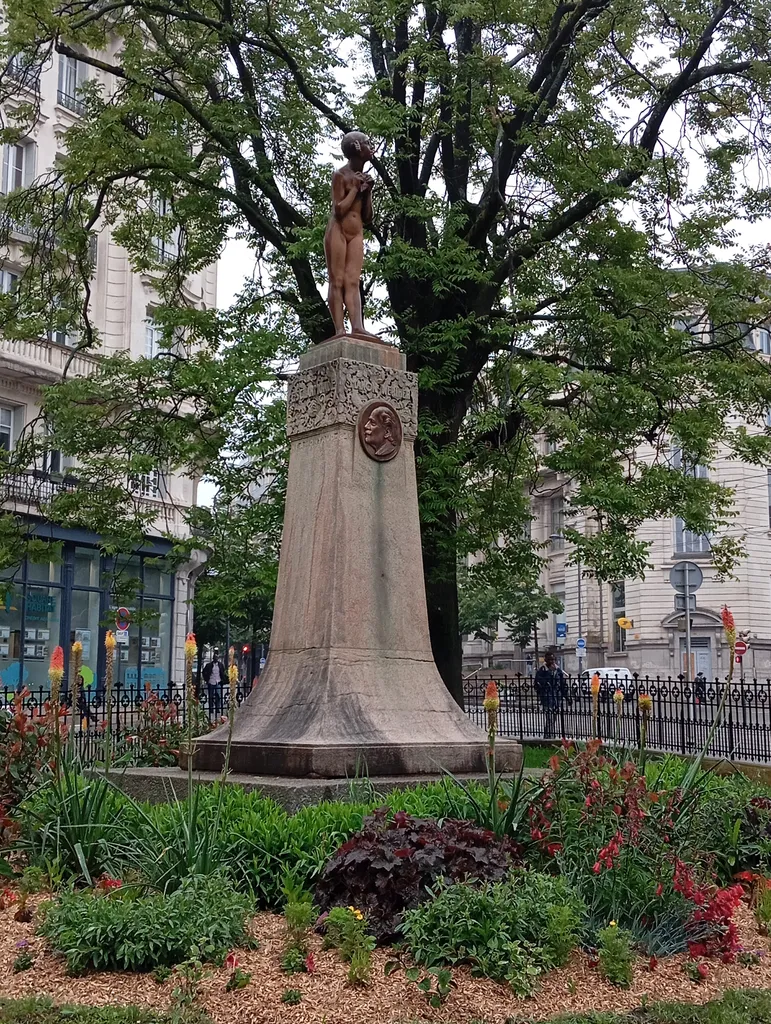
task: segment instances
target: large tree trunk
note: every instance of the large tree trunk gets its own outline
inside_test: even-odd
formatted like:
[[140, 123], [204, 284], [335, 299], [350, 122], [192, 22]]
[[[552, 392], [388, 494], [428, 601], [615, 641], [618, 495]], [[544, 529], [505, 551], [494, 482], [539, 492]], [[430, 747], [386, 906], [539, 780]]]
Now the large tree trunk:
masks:
[[459, 621], [457, 578], [457, 564], [452, 549], [451, 540], [455, 531], [454, 515], [453, 522], [445, 524], [446, 534], [436, 522], [423, 530], [423, 558], [430, 636], [434, 658], [445, 685], [458, 704], [463, 707], [462, 672], [462, 650]]

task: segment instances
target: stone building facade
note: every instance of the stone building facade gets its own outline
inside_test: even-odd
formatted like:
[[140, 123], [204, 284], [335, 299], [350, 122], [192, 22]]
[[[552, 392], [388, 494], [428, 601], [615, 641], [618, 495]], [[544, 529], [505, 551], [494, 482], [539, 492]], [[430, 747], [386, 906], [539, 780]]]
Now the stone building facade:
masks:
[[[731, 536], [744, 539], [747, 554], [735, 568], [736, 579], [717, 582], [711, 565], [710, 538], [685, 531], [682, 520], [648, 520], [637, 533], [640, 539], [651, 542], [649, 557], [651, 567], [642, 579], [628, 579], [605, 585], [580, 573], [576, 565], [567, 563], [571, 548], [560, 535], [565, 525], [565, 482], [556, 474], [545, 469], [533, 498], [532, 538], [548, 544], [542, 582], [547, 592], [563, 600], [564, 611], [538, 623], [538, 655], [555, 648], [566, 671], [577, 672], [576, 640], [582, 632], [587, 644], [582, 669], [613, 666], [650, 676], [672, 677], [687, 671], [684, 611], [675, 607], [675, 592], [669, 581], [671, 566], [684, 559], [700, 565], [704, 582], [696, 593], [692, 611], [691, 676], [700, 671], [709, 679], [724, 677], [728, 671], [728, 650], [723, 638], [720, 611], [725, 604], [733, 611], [740, 635], [750, 646], [740, 666], [745, 678], [771, 679], [771, 469], [744, 464], [722, 453], [711, 467], [697, 467], [697, 472], [734, 489], [736, 516], [728, 531]], [[464, 666], [467, 673], [486, 666], [512, 672], [530, 672], [537, 654], [533, 642], [525, 651], [506, 639], [502, 625], [494, 643], [464, 637]], [[770, 353], [769, 331], [756, 330], [752, 338], [758, 352]], [[632, 627], [623, 631], [616, 622], [621, 617], [632, 621]], [[581, 516], [569, 524], [579, 530], [586, 528]]]
[[[22, 682], [34, 689], [45, 686], [49, 651], [60, 642], [67, 652], [73, 639], [84, 642], [84, 684], [98, 686], [104, 671], [103, 630], [115, 627], [114, 601], [106, 581], [115, 571], [138, 581], [132, 604], [137, 620], [122, 634], [117, 665], [117, 682], [126, 687], [149, 682], [158, 691], [183, 680], [184, 636], [192, 617], [190, 601], [201, 558], [168, 573], [159, 561], [171, 546], [162, 534], [184, 535], [183, 511], [196, 502], [198, 480], [159, 469], [134, 482], [136, 498], [158, 514], [142, 545], [128, 555], [113, 561], [100, 554], [99, 537], [86, 531], [64, 530], [40, 515], [39, 501], [67, 486], [68, 475], [76, 475], [78, 469], [56, 452], [29, 477], [5, 478], [0, 496], [4, 506], [32, 519], [37, 534], [61, 542], [61, 558], [49, 565], [24, 564], [0, 575], [7, 579], [5, 605], [0, 604], [0, 679], [7, 693]], [[127, 352], [134, 356], [156, 357], [158, 333], [152, 313], [159, 301], [151, 274], [134, 274], [125, 252], [106, 226], [97, 233], [93, 254], [91, 317], [102, 338], [101, 353]], [[18, 73], [18, 95], [8, 103], [29, 101], [32, 91], [39, 92], [40, 116], [27, 137], [16, 145], [2, 146], [2, 193], [24, 186], [55, 165], [64, 133], [78, 120], [83, 110], [80, 89], [85, 79], [101, 73], [71, 58], [55, 54], [37, 78]], [[0, 448], [12, 449], [24, 427], [38, 417], [41, 387], [60, 379], [66, 365], [68, 376], [84, 376], [92, 372], [99, 355], [72, 352], [77, 339], [60, 332], [20, 342], [0, 337]], [[200, 308], [211, 308], [216, 304], [217, 266], [211, 266], [185, 281], [185, 300]], [[0, 291], [11, 291], [23, 271], [23, 225], [0, 263]], [[176, 239], [158, 241], [163, 257], [174, 257]]]

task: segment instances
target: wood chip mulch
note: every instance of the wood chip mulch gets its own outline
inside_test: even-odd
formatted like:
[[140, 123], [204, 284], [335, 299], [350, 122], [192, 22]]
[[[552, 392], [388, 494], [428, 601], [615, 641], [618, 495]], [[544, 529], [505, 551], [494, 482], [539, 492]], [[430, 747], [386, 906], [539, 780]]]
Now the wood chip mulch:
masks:
[[[568, 965], [543, 977], [535, 997], [519, 1001], [505, 985], [473, 977], [467, 968], [455, 968], [453, 974], [456, 985], [446, 1005], [433, 1010], [400, 970], [385, 978], [383, 966], [393, 955], [387, 950], [375, 951], [371, 984], [365, 987], [349, 987], [346, 968], [335, 951], [322, 951], [320, 938], [314, 935], [310, 943], [316, 962], [315, 974], [283, 975], [279, 966], [285, 943], [285, 927], [282, 917], [266, 912], [255, 917], [251, 928], [261, 943], [257, 951], [235, 950], [242, 969], [253, 975], [247, 988], [231, 993], [224, 991], [229, 969], [207, 967], [197, 1003], [219, 1024], [354, 1024], [422, 1020], [460, 1024], [482, 1020], [494, 1024], [510, 1020], [546, 1021], [554, 1014], [595, 1010], [622, 1011], [634, 1008], [646, 997], [651, 1002], [666, 1000], [700, 1003], [719, 997], [725, 989], [744, 988], [771, 989], [771, 956], [768, 939], [759, 935], [751, 911], [743, 904], [735, 914], [744, 948], [766, 953], [758, 967], [745, 967], [710, 961], [709, 978], [696, 986], [682, 971], [685, 954], [666, 959], [651, 972], [646, 961], [637, 962], [632, 988], [623, 991], [605, 983], [584, 952], [575, 952]], [[49, 995], [55, 1002], [88, 1005], [123, 1004], [169, 1009], [173, 978], [159, 986], [149, 975], [122, 973], [93, 973], [80, 977], [68, 977], [63, 961], [49, 950], [44, 940], [35, 934], [35, 923], [16, 922], [13, 906], [0, 912], [0, 996], [14, 998], [35, 995]], [[36, 959], [33, 969], [14, 974], [12, 967], [20, 940], [27, 940]], [[293, 1007], [279, 1001], [286, 988], [302, 990], [302, 1001]]]

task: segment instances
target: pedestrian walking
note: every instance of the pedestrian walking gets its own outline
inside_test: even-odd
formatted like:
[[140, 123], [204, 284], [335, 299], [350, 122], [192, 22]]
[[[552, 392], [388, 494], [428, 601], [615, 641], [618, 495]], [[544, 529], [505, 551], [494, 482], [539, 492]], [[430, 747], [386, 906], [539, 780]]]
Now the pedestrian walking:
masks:
[[566, 692], [566, 683], [564, 673], [557, 665], [555, 656], [551, 653], [547, 653], [544, 658], [544, 663], [537, 671], [534, 682], [536, 694], [545, 714], [544, 738], [549, 739], [556, 738], [556, 719]]
[[219, 650], [215, 649], [211, 660], [204, 666], [202, 674], [204, 682], [207, 686], [208, 700], [208, 707], [210, 716], [220, 717], [223, 712], [223, 702], [224, 685], [226, 677], [226, 668], [219, 655]]

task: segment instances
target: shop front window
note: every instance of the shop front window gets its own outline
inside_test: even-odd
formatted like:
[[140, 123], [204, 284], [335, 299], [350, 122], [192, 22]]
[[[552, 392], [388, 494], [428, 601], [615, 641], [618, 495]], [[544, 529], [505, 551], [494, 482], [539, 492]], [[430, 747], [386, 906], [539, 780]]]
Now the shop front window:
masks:
[[143, 590], [145, 594], [154, 595], [160, 595], [166, 597], [171, 596], [171, 583], [173, 579], [173, 575], [163, 570], [163, 568], [146, 559], [143, 569]]
[[88, 587], [99, 588], [101, 584], [100, 579], [100, 554], [99, 549], [79, 546], [75, 548], [73, 561], [74, 583], [76, 587]]
[[27, 580], [45, 583], [59, 584], [61, 578], [61, 562], [52, 560], [44, 562], [28, 562], [27, 569]]
[[[127, 606], [130, 616], [129, 629], [121, 631], [116, 631], [116, 650], [114, 670], [114, 677], [117, 689], [121, 692], [128, 690], [137, 691], [139, 683], [140, 626], [138, 621], [138, 607], [133, 603]], [[114, 620], [117, 607], [112, 607], [110, 613], [110, 619]]]
[[23, 639], [21, 630], [23, 591], [21, 584], [5, 579], [0, 584], [0, 681], [2, 688], [0, 695], [3, 705], [7, 705], [15, 693], [24, 684], [28, 671], [21, 665]]
[[80, 687], [86, 700], [93, 700], [100, 688], [98, 663], [100, 650], [99, 613], [100, 603], [100, 595], [98, 591], [89, 591], [74, 589], [72, 595], [70, 630], [71, 643], [79, 641], [82, 646]]
[[27, 686], [32, 692], [32, 697], [37, 697], [39, 691], [49, 691], [48, 671], [51, 652], [59, 644], [60, 628], [61, 600], [62, 591], [58, 588], [41, 587], [33, 584], [28, 584], [25, 597], [24, 631], [22, 641], [23, 659]]
[[167, 691], [169, 682], [168, 672], [170, 656], [171, 634], [171, 601], [144, 597], [142, 604], [142, 635], [140, 655], [140, 678], [143, 689], [148, 687], [158, 694]]

